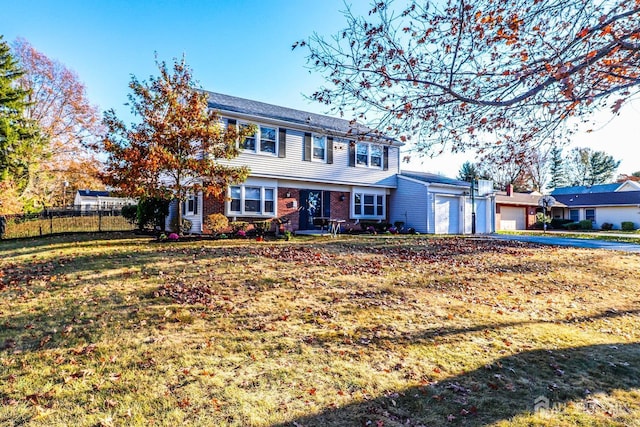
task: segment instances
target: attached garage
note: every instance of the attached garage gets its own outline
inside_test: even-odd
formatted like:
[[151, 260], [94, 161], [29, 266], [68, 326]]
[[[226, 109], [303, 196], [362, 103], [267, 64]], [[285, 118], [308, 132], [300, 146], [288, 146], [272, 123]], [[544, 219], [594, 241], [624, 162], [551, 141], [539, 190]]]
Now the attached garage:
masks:
[[526, 213], [525, 208], [519, 207], [501, 206], [499, 214], [499, 230], [526, 230]]
[[456, 234], [460, 233], [459, 225], [460, 203], [460, 198], [455, 196], [435, 195], [435, 234]]

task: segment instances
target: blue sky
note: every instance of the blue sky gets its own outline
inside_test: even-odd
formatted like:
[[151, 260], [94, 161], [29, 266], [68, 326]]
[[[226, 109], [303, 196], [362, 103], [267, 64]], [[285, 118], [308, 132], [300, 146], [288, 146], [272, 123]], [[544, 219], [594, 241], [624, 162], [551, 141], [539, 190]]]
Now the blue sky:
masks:
[[[316, 32], [328, 36], [338, 32], [346, 22], [341, 12], [345, 9], [343, 0], [179, 0], [157, 0], [153, 1], [119, 0], [98, 1], [88, 0], [2, 0], [3, 22], [0, 32], [9, 43], [22, 36], [42, 53], [61, 62], [76, 72], [86, 86], [88, 99], [101, 110], [113, 108], [124, 117], [130, 111], [123, 104], [127, 101], [128, 85], [132, 74], [141, 79], [157, 74], [153, 54], [168, 62], [184, 54], [196, 78], [204, 89], [318, 113], [326, 113], [325, 106], [305, 100], [303, 94], [309, 95], [323, 83], [322, 78], [305, 68], [305, 50], [290, 50], [293, 43]], [[576, 144], [604, 151], [623, 161], [618, 172], [629, 173], [640, 170], [640, 146], [637, 135], [640, 118], [640, 102], [625, 108], [621, 116], [596, 132], [576, 137]], [[435, 159], [414, 159], [407, 169], [438, 172], [455, 177], [463, 160], [475, 158], [472, 154], [453, 156], [446, 155]], [[366, 12], [368, 3], [363, 0], [354, 0], [353, 11]], [[603, 124], [607, 122], [604, 117], [599, 121]]]

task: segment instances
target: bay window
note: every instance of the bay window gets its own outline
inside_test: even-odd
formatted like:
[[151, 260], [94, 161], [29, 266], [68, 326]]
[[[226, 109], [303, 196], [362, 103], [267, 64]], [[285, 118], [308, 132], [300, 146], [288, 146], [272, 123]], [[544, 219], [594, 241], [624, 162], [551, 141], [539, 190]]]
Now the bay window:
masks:
[[353, 206], [352, 213], [354, 218], [385, 219], [385, 212], [386, 198], [384, 194], [378, 193], [379, 194], [364, 192], [354, 191], [352, 200]]
[[256, 185], [240, 185], [238, 186], [231, 186], [228, 193], [229, 199], [227, 203], [227, 214], [230, 216], [236, 215], [243, 216], [275, 216], [276, 188]]

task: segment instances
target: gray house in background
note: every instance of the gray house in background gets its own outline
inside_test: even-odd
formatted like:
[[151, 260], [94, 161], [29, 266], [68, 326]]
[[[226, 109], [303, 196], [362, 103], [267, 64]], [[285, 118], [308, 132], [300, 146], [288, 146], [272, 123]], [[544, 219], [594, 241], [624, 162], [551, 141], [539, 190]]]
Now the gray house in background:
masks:
[[560, 219], [569, 219], [573, 221], [592, 220], [595, 229], [600, 229], [605, 222], [613, 225], [613, 229], [621, 229], [621, 222], [632, 222], [635, 229], [640, 228], [640, 183], [632, 181], [626, 181], [622, 183], [557, 188], [550, 194], [564, 207], [552, 207], [552, 217]]
[[421, 233], [436, 234], [470, 234], [473, 230], [473, 215], [475, 211], [475, 232], [480, 234], [494, 232], [495, 216], [495, 197], [491, 181], [480, 180], [473, 196], [470, 183], [449, 178], [436, 174], [408, 171], [402, 171], [398, 176], [397, 190], [391, 194], [390, 203], [390, 216], [393, 221], [401, 221], [405, 223], [405, 227], [412, 228]]

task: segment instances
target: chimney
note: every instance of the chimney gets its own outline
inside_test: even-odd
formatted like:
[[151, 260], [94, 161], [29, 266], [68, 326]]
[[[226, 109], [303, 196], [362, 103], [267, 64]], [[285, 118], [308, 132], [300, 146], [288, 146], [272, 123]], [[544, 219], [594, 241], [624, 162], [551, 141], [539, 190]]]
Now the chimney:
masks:
[[510, 197], [513, 196], [513, 184], [508, 184], [506, 188], [506, 195]]

